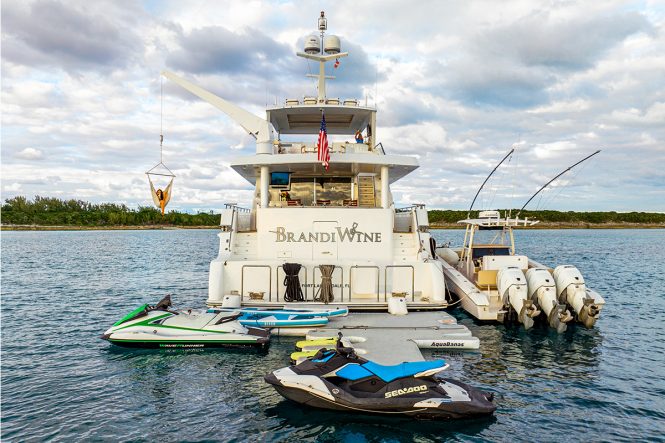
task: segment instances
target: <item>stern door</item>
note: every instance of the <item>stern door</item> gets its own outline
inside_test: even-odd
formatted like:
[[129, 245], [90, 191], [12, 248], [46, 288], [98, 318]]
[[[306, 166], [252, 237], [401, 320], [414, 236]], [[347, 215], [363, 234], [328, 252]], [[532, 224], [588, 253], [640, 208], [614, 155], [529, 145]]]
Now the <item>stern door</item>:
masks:
[[312, 242], [313, 253], [312, 256], [313, 260], [317, 262], [317, 264], [335, 264], [338, 257], [338, 243], [339, 241], [337, 229], [338, 223], [334, 221], [314, 221], [312, 232], [317, 236], [316, 241]]

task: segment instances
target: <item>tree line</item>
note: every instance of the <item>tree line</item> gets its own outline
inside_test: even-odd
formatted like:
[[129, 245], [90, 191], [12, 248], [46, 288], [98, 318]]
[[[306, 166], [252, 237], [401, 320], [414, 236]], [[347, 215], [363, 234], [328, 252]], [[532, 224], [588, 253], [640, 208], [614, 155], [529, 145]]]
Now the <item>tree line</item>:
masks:
[[13, 198], [6, 199], [2, 207], [2, 224], [21, 225], [66, 226], [139, 226], [162, 225], [185, 226], [218, 226], [220, 222], [220, 214], [203, 213], [191, 214], [171, 211], [162, 216], [158, 209], [146, 206], [140, 206], [136, 209], [131, 209], [123, 204], [108, 203], [94, 204], [86, 201], [73, 199], [66, 200], [50, 197], [37, 196], [32, 201], [23, 196], [18, 196]]
[[[23, 196], [6, 199], [2, 207], [1, 220], [3, 224], [20, 225], [65, 226], [139, 226], [162, 225], [185, 226], [218, 226], [220, 222], [220, 214], [206, 213], [191, 214], [174, 211], [167, 212], [163, 217], [158, 209], [146, 206], [140, 206], [136, 209], [132, 209], [123, 204], [109, 203], [94, 204], [86, 201], [73, 199], [65, 200], [57, 198], [36, 196], [32, 201]], [[545, 223], [592, 223], [596, 224], [609, 223], [632, 223], [665, 224], [665, 213], [631, 212], [622, 213], [613, 211], [605, 212], [584, 212], [541, 210], [535, 211], [523, 210], [519, 216], [539, 220]], [[429, 223], [453, 224], [460, 220], [467, 218], [467, 211], [457, 210], [429, 210]], [[478, 217], [478, 211], [471, 211], [471, 218]], [[501, 209], [501, 215], [509, 211]], [[512, 215], [516, 214], [518, 210], [512, 210]]]
[[[523, 210], [520, 214], [520, 218], [528, 217], [530, 219], [535, 219], [545, 223], [586, 223], [601, 224], [605, 223], [612, 224], [631, 223], [654, 224], [661, 224], [665, 223], [665, 213], [633, 212], [617, 212], [613, 211], [595, 212], [558, 211], [550, 210], [539, 210], [535, 211]], [[467, 211], [451, 210], [431, 210], [429, 213], [429, 219], [430, 223], [446, 223], [451, 224], [467, 218]], [[500, 212], [502, 216], [510, 212], [514, 216], [517, 214], [518, 210], [501, 209]], [[477, 218], [480, 211], [471, 211], [470, 218]]]

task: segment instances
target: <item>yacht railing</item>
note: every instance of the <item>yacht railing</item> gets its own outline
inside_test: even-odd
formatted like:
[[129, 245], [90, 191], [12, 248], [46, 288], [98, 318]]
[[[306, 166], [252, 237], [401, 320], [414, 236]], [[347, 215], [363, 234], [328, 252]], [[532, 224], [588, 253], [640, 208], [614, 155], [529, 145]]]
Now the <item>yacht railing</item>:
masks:
[[411, 297], [412, 301], [415, 301], [415, 270], [414, 266], [410, 265], [386, 265], [384, 269], [384, 301], [387, 301], [387, 278], [388, 269], [395, 268], [411, 268]]
[[[389, 292], [395, 292], [395, 288], [391, 282], [389, 285], [389, 277], [393, 278], [394, 274], [389, 275], [389, 270], [402, 269], [410, 269], [410, 300], [415, 303], [415, 267], [411, 265], [387, 265], [383, 266], [373, 265], [354, 265], [349, 268], [348, 283], [344, 277], [344, 268], [338, 265], [334, 265], [333, 277], [339, 268], [340, 282], [338, 286], [333, 285], [333, 294], [338, 291], [339, 303], [357, 301], [359, 297], [354, 297], [353, 280], [364, 271], [371, 271], [376, 274], [375, 287], [373, 292], [376, 298], [376, 302], [381, 302], [380, 294], [383, 289], [383, 301], [387, 302]], [[266, 269], [268, 274], [268, 287], [266, 291], [268, 295], [268, 301], [272, 303], [272, 280], [273, 266], [267, 265], [243, 265], [241, 269], [241, 284], [240, 293], [243, 299], [249, 299], [249, 292], [245, 294], [246, 289], [245, 278], [250, 278], [252, 282], [252, 288], [258, 287], [262, 290], [267, 288], [256, 283], [257, 279], [255, 274], [247, 276], [246, 269]], [[303, 264], [298, 277], [304, 277], [304, 283], [301, 279], [304, 302], [314, 302], [316, 290], [321, 285], [316, 283], [316, 271], [321, 265], [311, 266], [312, 284], [309, 283], [309, 268]], [[275, 270], [277, 292], [275, 302], [284, 302], [284, 295], [281, 291], [280, 277], [283, 272], [283, 265], [276, 265]], [[383, 282], [381, 282], [381, 268], [383, 268]], [[345, 285], [348, 289], [345, 298]], [[339, 291], [334, 290], [339, 287]]]
[[[313, 143], [295, 142], [280, 142], [282, 141], [273, 143], [273, 154], [317, 154], [317, 144]], [[352, 142], [331, 142], [329, 145], [330, 152], [333, 153], [343, 154], [348, 153], [378, 153], [375, 146], [374, 150], [367, 142], [362, 143]], [[381, 145], [381, 149], [384, 155], [383, 149]]]
[[349, 276], [349, 283], [348, 287], [349, 301], [351, 301], [352, 295], [353, 269], [376, 269], [376, 294], [377, 302], [381, 301], [379, 293], [380, 289], [380, 270], [379, 266], [373, 265], [355, 265], [350, 267]]
[[268, 286], [268, 298], [271, 302], [272, 288], [272, 270], [270, 265], [243, 265], [241, 269], [241, 287], [240, 294], [243, 299], [245, 297], [244, 292], [244, 273], [246, 268], [268, 268], [268, 275], [269, 279]]
[[237, 206], [237, 203], [224, 203], [225, 208], [223, 211], [220, 223], [222, 230], [236, 232], [250, 232], [255, 230], [255, 214], [250, 209]]

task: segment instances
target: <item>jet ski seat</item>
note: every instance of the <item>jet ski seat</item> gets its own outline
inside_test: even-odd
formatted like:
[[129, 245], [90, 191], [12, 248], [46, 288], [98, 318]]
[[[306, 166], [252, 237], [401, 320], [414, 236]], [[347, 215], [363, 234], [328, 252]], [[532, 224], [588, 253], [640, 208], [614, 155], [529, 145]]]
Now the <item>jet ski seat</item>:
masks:
[[405, 362], [397, 365], [389, 366], [385, 366], [369, 361], [362, 366], [380, 378], [387, 383], [399, 378], [413, 376], [425, 372], [421, 375], [432, 375], [443, 370], [448, 366], [445, 360], [436, 360], [432, 361], [412, 362]]
[[389, 366], [385, 366], [369, 361], [361, 365], [356, 363], [347, 364], [340, 369], [336, 371], [335, 376], [347, 379], [352, 381], [374, 375], [378, 376], [382, 380], [387, 383], [399, 378], [414, 376], [418, 374], [422, 376], [432, 375], [447, 368], [448, 364], [443, 360], [433, 360], [435, 361], [411, 362], [405, 362], [397, 365]]

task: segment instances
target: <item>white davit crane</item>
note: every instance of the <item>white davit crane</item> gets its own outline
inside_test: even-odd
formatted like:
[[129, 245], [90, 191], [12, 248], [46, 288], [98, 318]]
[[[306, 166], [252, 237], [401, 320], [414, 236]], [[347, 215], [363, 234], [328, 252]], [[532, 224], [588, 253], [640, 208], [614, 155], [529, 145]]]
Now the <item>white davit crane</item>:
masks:
[[269, 122], [242, 108], [225, 100], [206, 90], [168, 71], [163, 71], [162, 75], [200, 98], [218, 108], [231, 118], [256, 139], [257, 144], [256, 149], [256, 154], [272, 154], [273, 128]]

